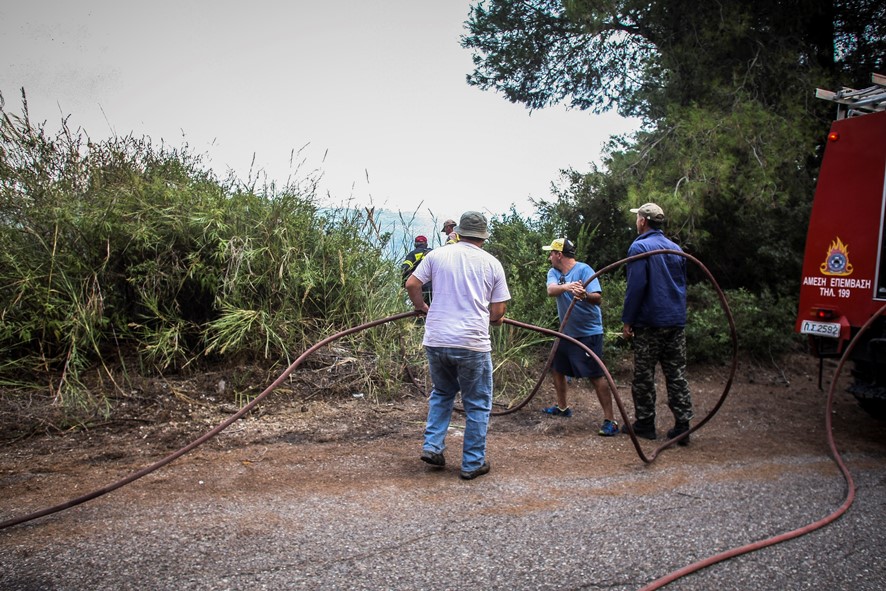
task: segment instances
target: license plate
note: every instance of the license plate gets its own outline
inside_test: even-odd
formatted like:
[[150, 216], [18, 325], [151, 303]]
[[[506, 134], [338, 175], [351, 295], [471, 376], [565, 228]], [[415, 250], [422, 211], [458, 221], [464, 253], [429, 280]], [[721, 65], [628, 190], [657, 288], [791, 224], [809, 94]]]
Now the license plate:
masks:
[[800, 333], [814, 335], [823, 336], [833, 338], [839, 338], [841, 325], [838, 323], [830, 323], [804, 320], [801, 325]]

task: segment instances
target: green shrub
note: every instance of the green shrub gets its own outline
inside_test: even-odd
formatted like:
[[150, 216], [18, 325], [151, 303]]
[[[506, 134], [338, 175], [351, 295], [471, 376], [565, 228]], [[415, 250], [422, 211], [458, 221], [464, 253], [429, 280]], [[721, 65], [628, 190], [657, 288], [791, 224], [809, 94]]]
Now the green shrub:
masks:
[[199, 367], [202, 361], [284, 360], [335, 331], [404, 310], [396, 264], [383, 256], [390, 235], [380, 234], [371, 209], [336, 208], [322, 211], [315, 202], [316, 179], [308, 178], [282, 188], [245, 186], [234, 178], [221, 182], [203, 168], [201, 160], [186, 151], [153, 146], [149, 140], [125, 137], [90, 143], [63, 125], [55, 135], [28, 120], [26, 104], [21, 117], [0, 110], [0, 359], [0, 384], [47, 384], [64, 407], [90, 406], [90, 394], [83, 382], [85, 372], [100, 371], [134, 353], [141, 371], [173, 371]]
[[[725, 296], [733, 317], [738, 337], [738, 348], [740, 353], [759, 359], [777, 358], [794, 348], [798, 341], [793, 331], [793, 324], [796, 311], [795, 301], [790, 298], [779, 298], [767, 291], [761, 294], [753, 294], [743, 289], [725, 291]], [[690, 287], [688, 293], [687, 343], [689, 362], [725, 362], [732, 356], [732, 342], [728, 321], [715, 290], [710, 283], [700, 283]]]

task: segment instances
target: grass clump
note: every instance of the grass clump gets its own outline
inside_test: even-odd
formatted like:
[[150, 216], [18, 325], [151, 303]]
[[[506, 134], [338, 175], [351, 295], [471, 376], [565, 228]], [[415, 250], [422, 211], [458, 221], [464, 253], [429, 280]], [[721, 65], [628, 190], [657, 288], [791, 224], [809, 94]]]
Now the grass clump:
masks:
[[148, 138], [121, 137], [95, 143], [63, 122], [56, 134], [29, 120], [25, 95], [21, 116], [0, 110], [0, 359], [0, 380], [9, 387], [49, 388], [63, 407], [100, 409], [106, 404], [92, 396], [83, 379], [91, 371], [111, 375], [108, 365], [128, 365], [139, 372], [193, 371], [209, 362], [241, 363], [259, 359], [284, 361], [334, 331], [403, 310], [396, 264], [381, 255], [390, 236], [378, 232], [371, 209], [320, 209], [316, 199], [316, 177], [279, 188], [272, 184], [246, 186], [232, 178], [220, 181], [188, 150], [153, 145]]

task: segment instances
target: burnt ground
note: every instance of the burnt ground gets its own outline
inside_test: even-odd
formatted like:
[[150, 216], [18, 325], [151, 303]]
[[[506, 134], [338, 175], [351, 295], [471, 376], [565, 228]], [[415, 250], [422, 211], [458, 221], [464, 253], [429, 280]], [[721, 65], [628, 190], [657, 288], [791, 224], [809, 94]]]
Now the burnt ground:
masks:
[[[304, 382], [281, 387], [244, 418], [177, 461], [125, 487], [66, 511], [0, 531], [0, 589], [194, 588], [201, 589], [290, 588], [460, 588], [471, 582], [491, 588], [635, 588], [702, 557], [818, 520], [842, 503], [845, 486], [828, 453], [824, 421], [826, 392], [817, 389], [818, 362], [802, 355], [774, 364], [740, 362], [731, 391], [720, 411], [694, 436], [690, 446], [665, 449], [651, 465], [642, 463], [628, 436], [596, 437], [600, 411], [592, 391], [583, 384], [572, 390], [572, 419], [550, 418], [538, 412], [554, 398], [549, 383], [522, 411], [492, 419], [488, 444], [492, 473], [470, 483], [458, 480], [461, 417], [455, 416], [444, 470], [433, 470], [418, 460], [426, 402], [408, 386], [397, 400], [377, 401], [344, 393], [331, 394]], [[0, 522], [51, 506], [113, 483], [184, 446], [237, 411], [237, 401], [221, 386], [241, 379], [234, 368], [187, 379], [147, 379], [131, 385], [130, 395], [114, 399], [113, 419], [63, 431], [32, 402], [6, 402], [0, 423]], [[717, 493], [695, 491], [694, 486], [739, 488], [737, 509], [726, 513], [688, 503], [701, 531], [709, 524], [754, 512], [758, 494], [775, 483], [827, 492], [810, 511], [774, 488], [782, 510], [800, 512], [791, 520], [767, 511], [769, 527], [758, 530], [758, 520], [729, 528], [737, 537], [699, 538], [689, 553], [679, 544], [669, 550], [667, 527], [652, 539], [650, 530], [627, 523], [633, 515], [651, 510], [649, 500], [673, 493], [684, 499], [703, 499]], [[473, 551], [459, 558], [458, 547], [470, 514], [490, 521], [483, 532], [518, 519], [542, 519], [537, 534], [572, 511], [569, 524], [588, 519], [589, 534], [573, 533], [557, 540], [526, 538], [531, 549], [491, 561], [515, 563], [509, 570], [494, 570]], [[865, 477], [859, 492], [885, 489], [886, 429], [838, 388], [832, 416], [838, 448]], [[433, 568], [384, 566], [374, 551], [396, 539], [398, 552], [421, 543], [430, 528], [454, 556]], [[729, 367], [705, 366], [688, 370], [698, 418], [708, 413], [720, 397]], [[817, 588], [823, 575], [792, 558], [793, 567], [764, 568], [771, 586], [755, 582], [759, 589]], [[879, 589], [886, 583], [886, 570], [879, 561], [848, 574], [826, 563], [819, 568], [856, 589]], [[617, 582], [596, 587], [580, 565], [599, 560], [605, 572], [617, 572]], [[854, 541], [852, 555], [881, 554], [886, 535]], [[620, 395], [630, 413], [629, 366], [613, 371]], [[673, 588], [738, 588], [709, 579], [686, 579]], [[660, 393], [658, 428], [661, 435], [672, 423]], [[523, 526], [494, 535], [518, 546]], [[596, 521], [611, 506], [622, 508], [607, 527]], [[647, 557], [650, 544], [672, 553], [658, 560]], [[608, 526], [628, 533], [596, 539]], [[876, 500], [877, 520], [886, 521], [886, 505]], [[611, 565], [598, 555], [604, 549], [620, 557]], [[590, 500], [601, 503], [587, 516], [579, 508]], [[753, 573], [760, 568], [751, 561], [742, 567]], [[731, 566], [701, 577], [734, 572]], [[640, 440], [648, 455], [654, 442]], [[313, 551], [323, 556], [319, 569]], [[285, 559], [274, 553], [289, 548]]]

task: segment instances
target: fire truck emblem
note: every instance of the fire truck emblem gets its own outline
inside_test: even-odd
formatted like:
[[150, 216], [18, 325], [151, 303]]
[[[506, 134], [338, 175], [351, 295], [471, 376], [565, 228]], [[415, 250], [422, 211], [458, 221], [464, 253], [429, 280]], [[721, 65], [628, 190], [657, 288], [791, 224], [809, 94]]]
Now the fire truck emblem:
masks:
[[828, 249], [825, 262], [821, 263], [820, 270], [823, 275], [846, 276], [852, 274], [853, 268], [848, 258], [848, 247], [842, 243], [839, 237], [834, 240]]

